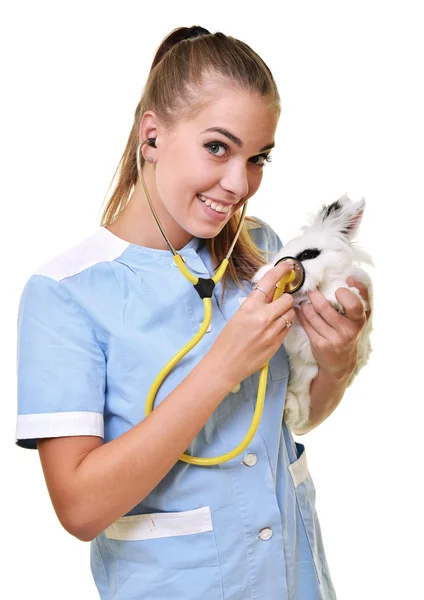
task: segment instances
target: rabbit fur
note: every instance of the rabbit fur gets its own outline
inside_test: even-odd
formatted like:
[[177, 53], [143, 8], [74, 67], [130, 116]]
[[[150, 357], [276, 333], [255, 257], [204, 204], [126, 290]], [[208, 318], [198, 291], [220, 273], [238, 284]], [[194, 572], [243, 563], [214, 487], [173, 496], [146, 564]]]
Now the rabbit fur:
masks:
[[[306, 292], [319, 288], [321, 292], [338, 312], [344, 313], [343, 308], [336, 299], [335, 292], [340, 287], [349, 289], [359, 297], [366, 310], [368, 309], [367, 303], [362, 299], [357, 288], [348, 286], [346, 279], [351, 276], [368, 287], [370, 308], [372, 308], [373, 297], [372, 282], [368, 273], [360, 267], [360, 262], [374, 266], [371, 257], [353, 241], [358, 231], [365, 207], [365, 197], [354, 204], [346, 194], [333, 203], [322, 207], [313, 219], [311, 224], [301, 228], [303, 234], [290, 240], [275, 257], [273, 262], [261, 267], [252, 279], [254, 283], [258, 282], [269, 269], [281, 258], [288, 256], [294, 257], [301, 261], [305, 270], [305, 281], [300, 290], [293, 294], [294, 306], [298, 307], [303, 300], [309, 302]], [[283, 343], [288, 356], [290, 371], [284, 413], [284, 420], [291, 429], [299, 428], [308, 422], [310, 403], [310, 386], [318, 371], [318, 366], [311, 350], [309, 338], [298, 319], [295, 319]], [[356, 368], [348, 383], [349, 386], [363, 366], [367, 363], [371, 352], [370, 336], [372, 326], [371, 315], [360, 334], [358, 345], [358, 358]]]

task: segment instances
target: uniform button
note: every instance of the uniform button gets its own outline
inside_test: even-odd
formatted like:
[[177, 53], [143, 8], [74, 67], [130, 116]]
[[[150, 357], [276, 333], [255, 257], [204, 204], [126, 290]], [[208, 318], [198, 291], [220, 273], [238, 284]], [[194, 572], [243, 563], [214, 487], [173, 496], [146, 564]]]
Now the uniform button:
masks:
[[261, 530], [260, 529], [259, 537], [260, 539], [265, 541], [270, 539], [272, 537], [273, 533], [271, 528], [266, 527]]
[[[212, 331], [213, 325], [214, 324], [210, 323], [206, 331], [207, 334], [209, 332]], [[199, 324], [202, 325], [203, 321], [199, 321]]]
[[240, 389], [240, 383], [238, 383], [235, 387], [230, 390], [232, 394], [233, 393], [237, 393]]
[[249, 453], [245, 454], [243, 461], [244, 464], [250, 467], [256, 465], [257, 461], [257, 457], [256, 454], [252, 453]]

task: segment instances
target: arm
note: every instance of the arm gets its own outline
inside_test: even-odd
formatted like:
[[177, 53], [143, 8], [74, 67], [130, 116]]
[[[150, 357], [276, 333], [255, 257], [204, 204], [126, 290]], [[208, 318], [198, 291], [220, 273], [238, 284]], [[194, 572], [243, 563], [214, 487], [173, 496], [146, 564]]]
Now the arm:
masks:
[[342, 399], [348, 384], [350, 378], [350, 374], [342, 373], [338, 375], [326, 372], [322, 369], [319, 369], [318, 374], [311, 383], [310, 394], [311, 400], [309, 418], [308, 423], [302, 427], [292, 429], [293, 433], [300, 435], [307, 433], [319, 425], [331, 415]]
[[[88, 436], [53, 437], [37, 441], [43, 469], [50, 496], [60, 522], [68, 532], [84, 541], [89, 541], [139, 503], [166, 475], [199, 432], [219, 404], [235, 385], [263, 366], [281, 345], [288, 331], [279, 315], [284, 314], [292, 321], [295, 317], [292, 297], [285, 293], [273, 302], [271, 293], [266, 298], [260, 290], [253, 291], [222, 330], [207, 353], [185, 379], [144, 420], [122, 435], [104, 444], [100, 437]], [[266, 273], [260, 282], [264, 289], [273, 290], [275, 285], [291, 268], [282, 263]], [[81, 362], [79, 368], [81, 372], [85, 362]]]
[[47, 485], [58, 518], [68, 532], [83, 541], [89, 541], [132, 508], [153, 489], [174, 465], [222, 400], [237, 382], [226, 377], [210, 351], [177, 387], [147, 418], [119, 437], [105, 444], [100, 437], [86, 436], [48, 438], [38, 440], [38, 448]]
[[[292, 431], [297, 435], [302, 435], [310, 431], [326, 420], [340, 403], [356, 365], [357, 359], [357, 349], [359, 335], [371, 313], [371, 309], [365, 312], [362, 304], [355, 294], [345, 288], [341, 288], [335, 292], [337, 299], [343, 307], [346, 314], [342, 315], [336, 311], [321, 293], [316, 290], [308, 294], [312, 304], [305, 302], [301, 304], [302, 310], [296, 310], [300, 323], [310, 338], [312, 352], [319, 366], [318, 374], [311, 383], [310, 394], [311, 400], [309, 420], [307, 424]], [[358, 288], [362, 298], [368, 302], [368, 291], [366, 286], [349, 277], [347, 283]]]

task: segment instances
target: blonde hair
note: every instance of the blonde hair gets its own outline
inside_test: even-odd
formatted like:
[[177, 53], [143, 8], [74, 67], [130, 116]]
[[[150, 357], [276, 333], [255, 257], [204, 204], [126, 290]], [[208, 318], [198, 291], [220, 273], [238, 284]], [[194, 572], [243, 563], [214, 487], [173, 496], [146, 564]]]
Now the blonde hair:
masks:
[[[246, 90], [267, 98], [278, 116], [281, 111], [278, 90], [270, 70], [264, 62], [248, 45], [237, 39], [219, 32], [212, 34], [203, 28], [195, 26], [190, 28], [183, 27], [173, 30], [162, 42], [157, 51], [141, 98], [135, 112], [134, 121], [126, 147], [111, 182], [107, 194], [116, 180], [112, 194], [102, 214], [101, 226], [109, 225], [126, 206], [138, 177], [136, 155], [141, 118], [146, 110], [153, 110], [162, 122], [171, 130], [181, 119], [192, 118], [205, 106], [196, 92], [201, 90], [203, 76], [211, 73], [226, 85], [238, 90]], [[247, 216], [234, 249], [227, 269], [222, 281], [222, 299], [226, 288], [231, 281], [241, 288], [241, 279], [250, 280], [256, 271], [267, 262], [266, 253], [255, 244], [249, 233], [249, 227], [258, 222], [252, 217]], [[225, 256], [233, 240], [241, 214], [240, 209], [229, 221], [216, 237], [205, 240], [214, 265], [218, 265]]]

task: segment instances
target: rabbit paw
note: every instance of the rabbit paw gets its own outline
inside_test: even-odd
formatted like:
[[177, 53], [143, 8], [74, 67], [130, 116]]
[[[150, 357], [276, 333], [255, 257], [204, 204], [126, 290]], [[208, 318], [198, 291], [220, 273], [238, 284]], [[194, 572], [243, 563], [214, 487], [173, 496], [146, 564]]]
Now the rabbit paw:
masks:
[[365, 311], [369, 310], [369, 304], [363, 299], [359, 290], [359, 289], [353, 286], [349, 286], [349, 288], [348, 289], [358, 297], [363, 305]]
[[[335, 298], [335, 295], [327, 296], [327, 297], [332, 307], [340, 313], [340, 314], [345, 315], [345, 311], [342, 305], [338, 302], [336, 296]], [[367, 310], [367, 304], [362, 298], [359, 291], [356, 287], [355, 287], [350, 286], [345, 288], [347, 289], [353, 293], [358, 296], [364, 306], [365, 310]]]
[[340, 313], [340, 314], [345, 315], [345, 311], [342, 305], [336, 300], [335, 300], [331, 302], [331, 306]]
[[326, 293], [325, 296], [326, 298], [334, 309], [341, 314], [344, 315], [345, 313], [343, 306], [339, 303], [334, 293]]
[[288, 426], [292, 426], [298, 422], [300, 418], [300, 406], [297, 397], [293, 393], [289, 391], [286, 397], [284, 411], [284, 420]]

